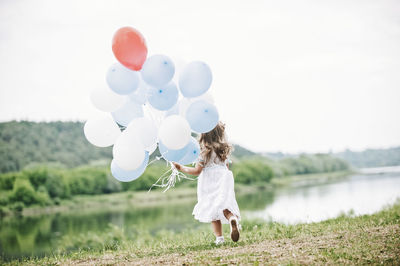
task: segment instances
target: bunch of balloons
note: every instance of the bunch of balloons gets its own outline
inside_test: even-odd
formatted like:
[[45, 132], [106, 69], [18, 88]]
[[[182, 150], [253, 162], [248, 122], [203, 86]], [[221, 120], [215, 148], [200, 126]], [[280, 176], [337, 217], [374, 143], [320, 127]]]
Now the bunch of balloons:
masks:
[[185, 66], [179, 74], [179, 84], [175, 84], [172, 80], [175, 74], [175, 65], [168, 56], [158, 54], [147, 57], [147, 47], [143, 36], [135, 29], [131, 27], [122, 27], [114, 35], [112, 41], [112, 50], [118, 62], [112, 65], [108, 70], [106, 76], [107, 88], [93, 90], [91, 100], [94, 106], [102, 112], [98, 117], [90, 119], [84, 124], [84, 133], [88, 141], [97, 147], [104, 147], [113, 146], [113, 159], [111, 163], [111, 173], [119, 181], [128, 182], [136, 179], [143, 174], [149, 162], [149, 157], [158, 147], [160, 153], [165, 160], [178, 162], [182, 164], [189, 164], [196, 161], [200, 151], [198, 140], [190, 136], [192, 132], [203, 133], [210, 131], [216, 126], [219, 120], [219, 114], [208, 92], [212, 82], [212, 74], [208, 65], [203, 62], [197, 61], [191, 62]]

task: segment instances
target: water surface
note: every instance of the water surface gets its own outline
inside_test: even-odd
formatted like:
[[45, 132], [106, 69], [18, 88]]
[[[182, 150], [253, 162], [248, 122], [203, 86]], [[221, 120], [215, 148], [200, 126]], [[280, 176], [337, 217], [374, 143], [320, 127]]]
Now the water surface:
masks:
[[386, 173], [388, 174], [355, 175], [333, 183], [328, 183], [316, 185], [300, 185], [294, 184], [290, 187], [278, 190], [275, 193], [274, 201], [270, 204], [266, 205], [263, 209], [254, 211], [248, 211], [244, 210], [247, 218], [261, 218], [267, 221], [275, 221], [290, 224], [302, 222], [316, 222], [336, 217], [342, 214], [351, 214], [355, 215], [370, 214], [379, 211], [383, 207], [395, 203], [400, 196], [400, 173]]

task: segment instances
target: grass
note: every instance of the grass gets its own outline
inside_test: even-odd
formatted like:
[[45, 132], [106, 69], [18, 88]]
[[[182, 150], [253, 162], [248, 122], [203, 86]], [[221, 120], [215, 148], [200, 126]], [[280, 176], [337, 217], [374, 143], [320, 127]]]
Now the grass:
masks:
[[[73, 239], [63, 239], [54, 255], [41, 258], [34, 258], [4, 263], [8, 265], [29, 265], [38, 264], [42, 265], [73, 264], [81, 265], [94, 264], [131, 264], [144, 265], [160, 263], [165, 264], [267, 264], [283, 264], [287, 265], [308, 264], [400, 264], [400, 201], [396, 204], [372, 215], [366, 215], [355, 217], [343, 216], [318, 223], [289, 225], [277, 223], [265, 223], [258, 221], [243, 221], [243, 230], [239, 242], [235, 243], [229, 240], [223, 246], [215, 246], [209, 225], [205, 224], [198, 229], [175, 233], [168, 231], [163, 231], [153, 235], [149, 232], [138, 228], [134, 236], [127, 236], [124, 231], [116, 227], [111, 227], [103, 233], [94, 235], [89, 232]], [[226, 225], [223, 230], [226, 237], [229, 233]], [[67, 252], [74, 248], [80, 248], [76, 251]]]

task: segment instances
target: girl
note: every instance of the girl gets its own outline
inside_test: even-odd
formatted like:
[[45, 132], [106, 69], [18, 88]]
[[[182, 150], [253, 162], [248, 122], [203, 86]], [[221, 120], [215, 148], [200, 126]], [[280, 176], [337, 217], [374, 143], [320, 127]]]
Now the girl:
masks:
[[215, 243], [218, 245], [224, 243], [224, 238], [222, 235], [222, 227], [221, 223], [229, 223], [231, 230], [231, 238], [235, 243], [239, 238], [239, 226], [240, 214], [238, 205], [235, 198], [233, 173], [228, 169], [228, 157], [232, 151], [232, 147], [227, 141], [225, 135], [225, 125], [221, 122], [211, 131], [206, 133], [202, 133], [199, 140], [201, 151], [198, 162], [195, 167], [189, 167], [183, 166], [174, 162], [175, 167], [180, 171], [192, 175], [199, 175], [198, 179], [197, 194], [198, 202], [195, 206], [193, 212], [194, 217], [201, 222], [207, 223], [211, 222], [216, 239]]

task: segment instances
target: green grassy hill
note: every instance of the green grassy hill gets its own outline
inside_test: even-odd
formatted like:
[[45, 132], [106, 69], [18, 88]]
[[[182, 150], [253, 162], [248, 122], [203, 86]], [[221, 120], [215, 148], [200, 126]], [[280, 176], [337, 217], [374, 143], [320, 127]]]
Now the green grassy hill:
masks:
[[[95, 161], [102, 160], [111, 160], [112, 156], [111, 148], [99, 148], [92, 145], [87, 141], [84, 135], [82, 122], [34, 122], [22, 121], [20, 122], [12, 121], [10, 122], [0, 123], [0, 173], [20, 170], [29, 165], [37, 163], [56, 164], [61, 164], [67, 167], [74, 167], [88, 164]], [[235, 150], [233, 156], [236, 158], [243, 158], [257, 154], [235, 144]]]
[[32, 163], [60, 163], [68, 167], [73, 167], [86, 164], [92, 161], [111, 157], [111, 148], [98, 148], [90, 144], [85, 138], [83, 134], [83, 123], [79, 122], [52, 122], [48, 123], [42, 122], [38, 123], [24, 121], [20, 122], [12, 121], [13, 122], [0, 123], [0, 172], [17, 171]]

